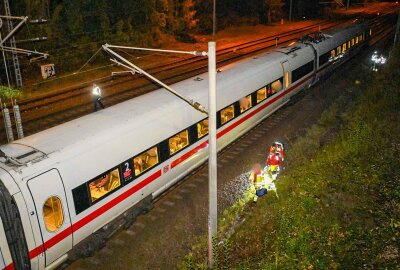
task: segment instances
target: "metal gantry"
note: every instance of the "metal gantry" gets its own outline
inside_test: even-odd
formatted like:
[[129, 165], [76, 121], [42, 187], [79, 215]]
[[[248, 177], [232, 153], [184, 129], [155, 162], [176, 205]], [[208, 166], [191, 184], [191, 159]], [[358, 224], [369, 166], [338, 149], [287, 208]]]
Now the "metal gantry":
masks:
[[[16, 86], [20, 88], [22, 87], [22, 79], [19, 62], [18, 58], [18, 54], [14, 51], [12, 54], [12, 59], [14, 67], [15, 73], [16, 82]], [[11, 14], [8, 0], [4, 0], [5, 13], [7, 17], [8, 16], [11, 17]], [[9, 33], [12, 33], [14, 29], [12, 20], [7, 20], [7, 25]], [[15, 38], [12, 34], [9, 41], [11, 49], [12, 48], [16, 48]]]

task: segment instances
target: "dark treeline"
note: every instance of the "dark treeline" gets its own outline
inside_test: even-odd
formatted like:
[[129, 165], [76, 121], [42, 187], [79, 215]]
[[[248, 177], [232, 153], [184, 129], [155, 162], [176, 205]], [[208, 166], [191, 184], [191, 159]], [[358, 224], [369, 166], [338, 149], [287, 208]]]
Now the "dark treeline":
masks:
[[[51, 62], [55, 63], [58, 71], [76, 70], [104, 43], [147, 46], [160, 46], [162, 35], [167, 34], [174, 36], [178, 40], [186, 42], [194, 42], [193, 33], [209, 34], [212, 30], [212, 0], [70, 0], [12, 0], [10, 3], [13, 15], [21, 16], [26, 15], [33, 19], [43, 18], [48, 19], [47, 23], [40, 25], [30, 25], [17, 34], [18, 39], [47, 36], [49, 41], [20, 46], [33, 48], [50, 53], [51, 57]], [[287, 17], [288, 6], [289, 0], [217, 0], [217, 29], [220, 30], [227, 27], [242, 24], [267, 24]], [[314, 16], [318, 14], [318, 0], [293, 0], [293, 17]]]

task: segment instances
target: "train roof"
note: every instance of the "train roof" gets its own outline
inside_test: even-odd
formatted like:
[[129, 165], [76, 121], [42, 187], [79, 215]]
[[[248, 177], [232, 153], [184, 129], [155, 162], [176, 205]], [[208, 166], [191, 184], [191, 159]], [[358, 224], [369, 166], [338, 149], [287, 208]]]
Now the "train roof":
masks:
[[[133, 141], [129, 153], [138, 153], [171, 136], [194, 123], [207, 117], [206, 115], [196, 110], [164, 89], [160, 89], [90, 114], [29, 136], [5, 145], [0, 146], [0, 150], [11, 160], [0, 159], [2, 166], [17, 167], [28, 163], [36, 163], [51, 156], [63, 155], [59, 160], [77, 155], [81, 152], [102, 146], [110, 142], [124, 138], [140, 138], [140, 143]], [[281, 53], [273, 52], [268, 52], [252, 58], [239, 61], [222, 67], [217, 75], [217, 108], [220, 109], [236, 101], [245, 95], [265, 85], [266, 78], [276, 80], [282, 76], [282, 71], [280, 63], [284, 57]], [[208, 104], [208, 74], [206, 73], [177, 83], [171, 86], [183, 95], [200, 103], [207, 108]]]

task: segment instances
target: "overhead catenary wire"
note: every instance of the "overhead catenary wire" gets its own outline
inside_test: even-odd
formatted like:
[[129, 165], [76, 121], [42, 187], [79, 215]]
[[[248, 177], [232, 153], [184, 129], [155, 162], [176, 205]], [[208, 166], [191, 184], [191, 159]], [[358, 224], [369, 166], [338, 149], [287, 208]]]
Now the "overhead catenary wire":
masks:
[[74, 74], [78, 73], [92, 60], [102, 49], [102, 47], [101, 47], [88, 59], [90, 60], [86, 61], [84, 65], [79, 69], [75, 72], [74, 73]]

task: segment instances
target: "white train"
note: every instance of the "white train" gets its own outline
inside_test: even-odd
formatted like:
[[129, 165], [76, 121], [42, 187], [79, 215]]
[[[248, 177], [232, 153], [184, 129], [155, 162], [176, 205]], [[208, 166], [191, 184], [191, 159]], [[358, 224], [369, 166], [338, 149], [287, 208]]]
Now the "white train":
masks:
[[[68, 259], [91, 254], [103, 244], [105, 239], [124, 224], [131, 224], [135, 217], [149, 205], [153, 199], [171, 186], [207, 159], [207, 143], [208, 121], [203, 114], [195, 110], [165, 90], [161, 89], [0, 147], [0, 269], [53, 269]], [[222, 149], [286, 103], [298, 91], [315, 83], [323, 74], [328, 73], [362, 48], [371, 33], [365, 24], [356, 24], [337, 29], [315, 39], [309, 39], [223, 67], [217, 76], [218, 148]], [[207, 73], [178, 83], [172, 86], [186, 96], [207, 106], [208, 96], [208, 84]]]

